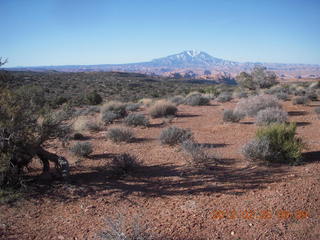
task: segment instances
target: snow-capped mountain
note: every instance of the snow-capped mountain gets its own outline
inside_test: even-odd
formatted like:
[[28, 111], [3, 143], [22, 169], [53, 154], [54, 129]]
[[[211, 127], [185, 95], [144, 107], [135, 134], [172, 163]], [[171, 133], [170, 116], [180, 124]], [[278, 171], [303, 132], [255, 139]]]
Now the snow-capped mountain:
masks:
[[228, 62], [222, 59], [217, 58], [213, 57], [206, 53], [201, 51], [191, 50], [187, 50], [189, 51], [184, 51], [180, 53], [161, 58], [155, 59], [150, 62], [150, 65], [155, 66], [180, 67], [184, 68], [185, 67], [204, 67], [213, 65], [217, 64], [221, 65], [220, 64]]
[[181, 73], [185, 75], [198, 77], [203, 75], [207, 76], [221, 74], [234, 76], [242, 71], [250, 71], [255, 65], [260, 64], [277, 73], [281, 78], [291, 78], [310, 77], [315, 78], [320, 77], [320, 65], [300, 64], [265, 63], [249, 62], [244, 62], [244, 63], [226, 60], [214, 57], [203, 51], [188, 50], [179, 53], [156, 59], [146, 62], [123, 64], [110, 64], [88, 65], [49, 66], [35, 67], [27, 67], [11, 68], [11, 70], [22, 70], [41, 71], [52, 70], [68, 72], [93, 71], [112, 71], [133, 72], [151, 74], [155, 74], [169, 76], [175, 73]]

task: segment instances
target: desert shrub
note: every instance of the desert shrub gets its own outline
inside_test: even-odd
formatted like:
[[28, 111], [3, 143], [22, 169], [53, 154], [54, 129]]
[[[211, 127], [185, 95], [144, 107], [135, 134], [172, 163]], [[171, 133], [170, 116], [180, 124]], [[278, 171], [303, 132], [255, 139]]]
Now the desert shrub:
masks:
[[258, 88], [269, 88], [278, 83], [277, 78], [275, 73], [271, 71], [267, 71], [265, 67], [261, 66], [255, 66], [252, 71], [251, 74], [245, 72], [241, 72], [240, 74], [236, 76], [236, 80], [241, 87], [251, 89], [249, 90], [254, 90]]
[[237, 91], [233, 92], [233, 93], [232, 97], [235, 98], [247, 98], [248, 96], [248, 94], [246, 92], [242, 91]]
[[139, 99], [139, 103], [145, 105], [143, 106], [150, 107], [154, 102], [154, 100], [150, 98], [144, 98], [140, 100]]
[[134, 156], [130, 155], [125, 153], [126, 154], [121, 154], [113, 158], [111, 164], [111, 168], [112, 174], [120, 177], [121, 176], [125, 176], [130, 174], [136, 169], [140, 166], [140, 164]]
[[298, 86], [294, 89], [293, 94], [296, 96], [305, 96], [307, 91], [306, 90], [305, 88], [301, 86]]
[[179, 96], [175, 96], [169, 99], [169, 101], [177, 105], [183, 104], [185, 100], [186, 99], [182, 96], [178, 95]]
[[79, 117], [74, 121], [73, 126], [73, 130], [77, 132], [82, 132], [88, 129], [86, 129], [86, 124], [88, 120], [86, 118], [82, 117]]
[[161, 144], [172, 145], [170, 146], [174, 145], [179, 144], [188, 139], [190, 139], [192, 138], [192, 134], [190, 130], [186, 129], [179, 128], [174, 126], [171, 126], [161, 131], [160, 138]]
[[82, 135], [84, 134], [78, 133], [77, 132], [73, 134], [72, 139], [75, 140], [82, 140], [86, 138]]
[[275, 108], [281, 108], [281, 106], [278, 101], [276, 97], [269, 95], [260, 95], [256, 96], [253, 96], [245, 99], [241, 99], [237, 104], [234, 111], [235, 113], [249, 116], [253, 117], [254, 116], [261, 110], [272, 107]]
[[96, 106], [88, 106], [88, 107], [81, 109], [79, 109], [74, 112], [74, 116], [82, 116], [93, 115], [100, 112], [100, 107]]
[[287, 93], [283, 92], [279, 92], [274, 95], [278, 98], [277, 99], [281, 100], [286, 101], [289, 99], [289, 95]]
[[251, 90], [252, 90], [256, 89], [257, 85], [256, 84], [253, 80], [252, 76], [249, 74], [245, 72], [241, 72], [240, 74], [236, 76], [236, 80], [239, 85], [243, 88], [247, 88]]
[[105, 123], [106, 124], [110, 124], [114, 122], [116, 120], [121, 118], [121, 115], [118, 114], [112, 111], [106, 111], [102, 113], [101, 112], [100, 117], [101, 121]]
[[308, 97], [304, 96], [300, 96], [302, 97], [296, 97], [292, 99], [292, 103], [295, 105], [306, 105], [308, 102]]
[[189, 139], [189, 140], [184, 141], [181, 143], [181, 147], [183, 151], [184, 152], [190, 157], [187, 159], [187, 163], [192, 166], [197, 167], [203, 167], [208, 166], [210, 160], [212, 160], [212, 157], [211, 157], [206, 153], [201, 145]]
[[287, 120], [288, 116], [287, 112], [283, 111], [282, 109], [276, 108], [267, 108], [258, 112], [256, 118], [256, 124], [259, 125], [267, 125], [273, 123], [285, 123]]
[[100, 237], [105, 240], [153, 240], [157, 239], [154, 234], [149, 233], [147, 227], [143, 224], [141, 222], [137, 216], [131, 217], [130, 216], [130, 221], [124, 218], [122, 214], [118, 213], [118, 214], [117, 218], [113, 219], [107, 219], [107, 227], [108, 229], [99, 234]]
[[171, 115], [172, 116], [176, 114], [178, 110], [176, 106], [172, 103], [165, 101], [159, 101], [154, 104], [154, 105], [150, 107], [149, 112], [150, 116], [154, 118], [169, 116]]
[[137, 111], [141, 106], [141, 104], [137, 103], [128, 103], [126, 106], [126, 111], [132, 111], [130, 112]]
[[238, 122], [245, 116], [241, 114], [233, 111], [234, 110], [224, 110], [223, 117], [223, 121], [226, 122]]
[[125, 124], [129, 126], [148, 126], [149, 122], [147, 118], [142, 114], [137, 114], [131, 113], [133, 114], [129, 114], [124, 120]]
[[75, 156], [82, 157], [86, 157], [90, 155], [93, 151], [93, 148], [91, 143], [89, 142], [76, 142], [70, 149], [70, 150]]
[[318, 96], [316, 92], [314, 91], [308, 91], [306, 95], [309, 100], [313, 101], [317, 101], [318, 100]]
[[309, 89], [313, 90], [318, 89], [320, 88], [320, 81], [316, 81], [318, 82], [313, 82], [308, 86], [308, 90]]
[[78, 117], [73, 124], [73, 130], [77, 132], [89, 131], [96, 132], [100, 131], [101, 129], [101, 124], [98, 122], [91, 120], [88, 119], [84, 117]]
[[100, 122], [95, 121], [91, 120], [90, 120], [86, 122], [86, 129], [87, 129], [92, 132], [99, 132], [101, 130], [101, 126]]
[[231, 93], [227, 92], [223, 92], [215, 99], [219, 102], [221, 102], [221, 103], [230, 101], [232, 98], [232, 97]]
[[87, 104], [93, 105], [97, 105], [101, 103], [102, 103], [103, 100], [100, 94], [98, 94], [95, 90], [87, 94], [85, 98], [86, 98]]
[[192, 106], [199, 106], [208, 105], [210, 103], [210, 99], [200, 94], [191, 94], [185, 98], [185, 104]]
[[110, 111], [116, 114], [120, 118], [125, 117], [127, 113], [126, 110], [126, 104], [125, 104], [121, 102], [115, 101], [111, 101], [105, 104], [101, 107], [100, 111], [102, 115], [106, 112]]
[[119, 142], [129, 142], [133, 141], [134, 137], [134, 135], [131, 129], [122, 127], [114, 127], [116, 128], [111, 128], [107, 131], [106, 135], [107, 139], [109, 139], [114, 142], [118, 143]]
[[267, 71], [265, 67], [261, 66], [258, 66], [254, 67], [251, 73], [252, 77], [254, 82], [258, 84], [260, 88], [269, 88], [278, 83], [277, 81], [277, 77], [275, 73], [271, 71]]
[[316, 107], [314, 110], [318, 117], [319, 119], [320, 117], [320, 107]]
[[243, 154], [248, 158], [254, 160], [259, 160], [276, 163], [295, 163], [301, 160], [302, 156], [302, 152], [304, 145], [301, 139], [295, 136], [296, 134], [296, 125], [294, 124], [286, 125], [288, 124], [273, 124], [263, 127], [257, 130], [256, 139], [255, 139], [244, 146], [243, 150]]

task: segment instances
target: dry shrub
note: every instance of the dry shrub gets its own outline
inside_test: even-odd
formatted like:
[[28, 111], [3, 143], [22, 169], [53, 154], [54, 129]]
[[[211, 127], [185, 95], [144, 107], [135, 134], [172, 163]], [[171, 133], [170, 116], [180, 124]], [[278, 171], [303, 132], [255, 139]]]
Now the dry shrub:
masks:
[[101, 107], [100, 111], [102, 115], [104, 113], [110, 111], [116, 114], [120, 117], [125, 117], [127, 113], [126, 110], [126, 104], [118, 101], [111, 101], [106, 103]]
[[224, 110], [223, 117], [223, 121], [226, 122], [239, 122], [242, 118], [243, 120], [244, 115], [241, 114], [233, 111], [234, 110]]
[[284, 123], [287, 121], [288, 117], [288, 116], [287, 112], [283, 111], [282, 109], [276, 108], [267, 108], [258, 112], [256, 119], [256, 124], [259, 125], [267, 125], [273, 123]]
[[126, 176], [132, 174], [136, 169], [140, 167], [140, 162], [133, 156], [129, 154], [125, 153], [126, 154], [121, 154], [113, 158], [111, 164], [111, 168], [112, 174], [118, 177]]
[[307, 96], [299, 96], [301, 97], [297, 97], [292, 99], [292, 103], [295, 105], [305, 105], [307, 104], [309, 100]]
[[206, 153], [201, 145], [189, 139], [183, 142], [182, 141], [181, 147], [183, 151], [187, 154], [189, 158], [187, 160], [188, 165], [195, 167], [205, 167], [209, 166], [210, 162], [213, 158], [211, 157]]
[[143, 106], [150, 107], [154, 102], [154, 100], [150, 98], [144, 98], [140, 100], [139, 99], [139, 103], [145, 105]]
[[174, 126], [171, 126], [161, 131], [160, 138], [161, 144], [172, 145], [170, 146], [174, 145], [179, 144], [187, 140], [192, 138], [192, 133], [190, 130], [186, 129], [179, 128]]
[[131, 113], [124, 119], [125, 124], [129, 126], [147, 126], [149, 125], [149, 121], [143, 114], [139, 114]]
[[93, 149], [92, 144], [89, 142], [76, 142], [70, 149], [70, 150], [75, 156], [82, 157], [86, 157], [90, 155], [92, 153]]
[[107, 139], [109, 139], [114, 142], [118, 143], [119, 142], [132, 142], [134, 138], [134, 135], [131, 129], [122, 127], [114, 127], [116, 128], [111, 128], [107, 131], [106, 135]]
[[276, 97], [269, 95], [259, 95], [257, 96], [253, 96], [245, 99], [241, 99], [237, 104], [234, 111], [238, 114], [246, 115], [252, 117], [256, 116], [257, 113], [261, 110], [268, 108], [281, 108], [281, 106]]
[[201, 94], [196, 93], [192, 93], [194, 94], [188, 95], [185, 99], [185, 104], [192, 106], [200, 106], [209, 105], [210, 101], [210, 99], [206, 97]]
[[176, 106], [172, 103], [167, 101], [162, 100], [157, 102], [152, 106], [151, 106], [149, 110], [149, 114], [154, 118], [170, 116], [176, 115], [176, 114], [178, 110]]

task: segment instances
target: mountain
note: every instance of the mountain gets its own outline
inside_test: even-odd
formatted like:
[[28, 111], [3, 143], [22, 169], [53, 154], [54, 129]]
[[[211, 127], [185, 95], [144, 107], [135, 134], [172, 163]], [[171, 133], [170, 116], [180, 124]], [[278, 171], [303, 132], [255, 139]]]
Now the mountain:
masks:
[[76, 65], [56, 66], [26, 67], [12, 68], [8, 70], [21, 70], [44, 71], [51, 70], [69, 72], [92, 71], [117, 71], [134, 72], [148, 74], [154, 74], [168, 76], [172, 76], [177, 73], [190, 78], [212, 78], [221, 76], [234, 76], [242, 71], [249, 71], [257, 64], [262, 65], [275, 72], [276, 72], [279, 77], [291, 79], [294, 78], [320, 78], [320, 65], [312, 64], [294, 64], [272, 63], [248, 62], [244, 63], [226, 60], [214, 57], [202, 51], [188, 50], [177, 54], [170, 55], [166, 57], [154, 59], [148, 62], [133, 63], [125, 64], [111, 64], [89, 65]]

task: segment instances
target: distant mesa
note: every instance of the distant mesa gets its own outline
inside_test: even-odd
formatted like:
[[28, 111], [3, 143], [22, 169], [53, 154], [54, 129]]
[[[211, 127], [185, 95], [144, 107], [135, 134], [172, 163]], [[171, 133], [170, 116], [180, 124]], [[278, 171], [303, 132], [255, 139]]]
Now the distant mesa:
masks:
[[125, 64], [111, 64], [89, 65], [48, 66], [34, 67], [27, 67], [9, 68], [9, 70], [53, 71], [72, 72], [103, 71], [135, 72], [152, 75], [172, 76], [176, 73], [178, 73], [189, 78], [202, 78], [206, 79], [221, 75], [226, 76], [234, 76], [242, 71], [250, 71], [255, 65], [260, 64], [277, 73], [277, 75], [283, 79], [301, 78], [320, 78], [320, 65], [304, 64], [288, 64], [278, 63], [236, 62], [214, 57], [203, 51], [187, 50], [182, 52], [165, 57], [154, 59], [148, 62], [133, 63]]

